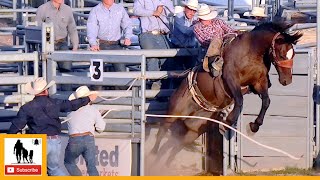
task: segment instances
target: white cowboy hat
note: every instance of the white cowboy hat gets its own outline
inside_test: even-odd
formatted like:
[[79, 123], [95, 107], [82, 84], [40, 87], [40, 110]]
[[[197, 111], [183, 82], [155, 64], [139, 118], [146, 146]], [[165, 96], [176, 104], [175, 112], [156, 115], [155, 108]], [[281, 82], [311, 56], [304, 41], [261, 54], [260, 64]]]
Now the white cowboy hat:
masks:
[[86, 97], [92, 94], [96, 94], [99, 92], [95, 91], [90, 91], [88, 87], [86, 86], [79, 86], [81, 87], [77, 88], [75, 92], [70, 95], [68, 99], [71, 100], [78, 99], [76, 98]]
[[198, 11], [198, 18], [204, 20], [210, 20], [214, 18], [218, 15], [218, 12], [215, 10], [210, 10], [209, 6], [206, 4], [200, 4], [200, 7]]
[[[224, 10], [223, 18], [224, 17], [228, 17], [228, 10]], [[240, 18], [240, 15], [236, 13], [234, 13], [233, 16], [233, 18]]]
[[250, 16], [263, 17], [267, 17], [267, 15], [265, 13], [265, 9], [261, 7], [253, 7], [252, 11], [250, 12], [252, 13], [246, 12], [245, 11], [244, 16]]
[[36, 95], [42, 92], [50, 87], [55, 84], [55, 81], [50, 81], [48, 84], [47, 81], [42, 77], [36, 79], [32, 82], [30, 82], [25, 85], [25, 89], [27, 93], [34, 95]]
[[184, 7], [180, 6], [175, 6], [174, 9], [174, 16], [176, 16], [178, 14], [183, 12], [184, 11]]
[[198, 10], [198, 0], [189, 0], [187, 1], [181, 1], [181, 3], [183, 6], [187, 6], [189, 8], [193, 10]]

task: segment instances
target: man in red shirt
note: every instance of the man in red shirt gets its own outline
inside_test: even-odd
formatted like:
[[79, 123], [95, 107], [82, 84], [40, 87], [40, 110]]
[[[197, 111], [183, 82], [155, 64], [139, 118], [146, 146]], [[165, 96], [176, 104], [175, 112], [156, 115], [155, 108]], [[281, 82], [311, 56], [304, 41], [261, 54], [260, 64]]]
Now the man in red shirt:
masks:
[[231, 33], [236, 33], [236, 31], [227, 25], [223, 20], [215, 18], [218, 14], [217, 11], [211, 11], [208, 5], [204, 4], [201, 4], [198, 13], [199, 22], [194, 26], [194, 32], [197, 39], [203, 48], [207, 48], [207, 52], [204, 58], [203, 63], [203, 67], [205, 71], [210, 72], [208, 64], [208, 57], [214, 57], [214, 63], [212, 65], [214, 71], [212, 72], [214, 76], [218, 76], [222, 67], [223, 62], [220, 56], [220, 51], [223, 41], [224, 36]]

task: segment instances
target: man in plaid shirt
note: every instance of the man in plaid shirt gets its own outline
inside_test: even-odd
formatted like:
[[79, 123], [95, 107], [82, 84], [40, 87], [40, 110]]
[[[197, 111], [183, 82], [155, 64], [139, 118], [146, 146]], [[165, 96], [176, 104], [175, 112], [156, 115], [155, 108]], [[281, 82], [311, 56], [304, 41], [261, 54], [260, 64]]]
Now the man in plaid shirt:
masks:
[[198, 14], [199, 21], [194, 27], [194, 32], [197, 39], [203, 48], [208, 48], [208, 49], [203, 61], [203, 67], [205, 71], [209, 72], [208, 63], [208, 58], [214, 56], [214, 63], [212, 65], [214, 72], [212, 72], [214, 76], [218, 76], [222, 67], [223, 61], [220, 57], [220, 51], [223, 41], [223, 37], [227, 34], [232, 33], [236, 33], [236, 31], [230, 27], [222, 20], [215, 18], [218, 14], [217, 11], [211, 11], [208, 5], [204, 4], [201, 4]]

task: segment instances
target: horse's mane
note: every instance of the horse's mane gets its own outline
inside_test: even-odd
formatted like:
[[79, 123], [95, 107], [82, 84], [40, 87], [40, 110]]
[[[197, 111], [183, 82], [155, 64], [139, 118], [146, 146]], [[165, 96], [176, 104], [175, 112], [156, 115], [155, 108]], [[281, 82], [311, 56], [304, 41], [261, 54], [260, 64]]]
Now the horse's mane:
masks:
[[301, 32], [297, 32], [291, 35], [286, 32], [288, 29], [294, 25], [294, 23], [287, 22], [283, 21], [280, 21], [276, 22], [266, 22], [259, 25], [255, 27], [252, 31], [252, 32], [263, 31], [268, 31], [272, 32], [281, 33], [284, 37], [284, 41], [285, 43], [296, 44], [300, 37], [302, 37], [303, 34]]

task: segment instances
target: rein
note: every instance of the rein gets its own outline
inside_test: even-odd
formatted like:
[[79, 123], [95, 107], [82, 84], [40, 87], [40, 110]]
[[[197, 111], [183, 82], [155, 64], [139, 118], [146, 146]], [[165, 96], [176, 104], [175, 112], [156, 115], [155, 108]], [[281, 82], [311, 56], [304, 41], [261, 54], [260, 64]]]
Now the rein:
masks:
[[279, 32], [276, 34], [275, 34], [272, 40], [272, 42], [269, 52], [272, 53], [273, 59], [272, 63], [276, 66], [283, 67], [283, 68], [287, 68], [291, 69], [293, 66], [293, 58], [291, 59], [280, 61], [279, 60], [277, 57], [275, 50], [275, 46], [274, 48], [276, 38], [280, 35], [282, 34]]

